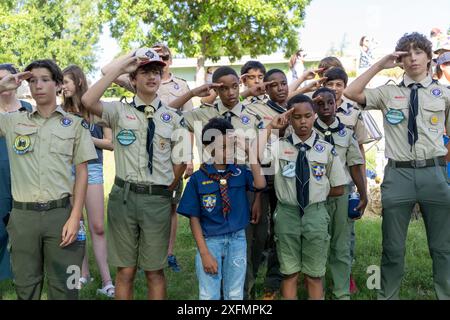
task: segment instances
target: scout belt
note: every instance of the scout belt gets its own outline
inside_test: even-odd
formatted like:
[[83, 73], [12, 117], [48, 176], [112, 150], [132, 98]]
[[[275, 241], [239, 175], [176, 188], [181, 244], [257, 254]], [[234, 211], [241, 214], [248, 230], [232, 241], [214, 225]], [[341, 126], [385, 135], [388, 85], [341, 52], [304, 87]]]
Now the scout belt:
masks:
[[443, 157], [438, 157], [430, 159], [422, 160], [399, 161], [395, 161], [391, 159], [388, 160], [388, 164], [393, 167], [396, 168], [420, 168], [438, 166], [446, 166], [446, 164], [445, 157], [441, 156]]
[[46, 202], [23, 202], [13, 201], [13, 208], [22, 210], [41, 211], [48, 211], [57, 208], [63, 208], [67, 207], [70, 203], [69, 196], [58, 200], [54, 200]]
[[138, 184], [125, 181], [119, 177], [115, 177], [114, 183], [120, 188], [124, 188], [126, 184], [129, 184], [129, 190], [134, 192], [138, 194], [142, 194], [159, 195], [171, 197], [172, 193], [167, 189], [167, 186], [159, 185]]

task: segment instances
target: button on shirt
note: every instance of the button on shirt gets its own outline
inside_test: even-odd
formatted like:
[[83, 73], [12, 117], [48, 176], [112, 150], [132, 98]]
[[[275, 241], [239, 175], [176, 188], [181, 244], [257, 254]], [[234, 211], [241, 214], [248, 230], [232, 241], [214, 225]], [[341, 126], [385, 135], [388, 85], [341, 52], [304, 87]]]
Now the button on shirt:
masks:
[[13, 199], [20, 202], [45, 202], [59, 199], [72, 194], [73, 189], [72, 166], [97, 158], [95, 148], [89, 130], [82, 125], [82, 119], [65, 112], [59, 105], [49, 118], [42, 117], [36, 109], [31, 112], [16, 112], [8, 114], [0, 114], [0, 136], [6, 136], [7, 146], [11, 169], [12, 191]]
[[447, 150], [443, 143], [442, 138], [444, 131], [450, 132], [450, 90], [446, 87], [433, 82], [430, 76], [428, 76], [420, 82], [423, 88], [418, 89], [419, 109], [416, 120], [418, 132], [418, 139], [412, 149], [408, 142], [408, 127], [410, 88], [407, 86], [415, 82], [405, 74], [404, 79], [404, 86], [386, 85], [373, 89], [365, 89], [364, 92], [366, 99], [365, 109], [374, 109], [381, 110], [384, 116], [383, 121], [386, 139], [386, 157], [398, 161], [422, 160], [446, 155]]
[[[253, 185], [253, 177], [251, 171], [242, 166], [228, 165], [226, 171], [231, 170], [233, 173], [227, 181], [228, 185], [228, 194], [231, 201], [231, 210], [225, 219], [223, 212], [223, 206], [220, 191], [219, 182], [212, 180], [201, 170], [196, 171], [190, 178], [187, 184], [177, 210], [178, 213], [187, 217], [199, 217], [204, 236], [216, 236], [234, 232], [244, 229], [248, 226], [250, 219], [250, 208], [246, 191], [252, 189]], [[206, 167], [207, 172], [211, 174], [218, 173], [217, 169], [210, 163]]]
[[[312, 134], [304, 143], [311, 147], [306, 153], [310, 167], [309, 196], [309, 204], [321, 202], [326, 200], [330, 191], [330, 187], [334, 187], [347, 184], [348, 180], [346, 177], [343, 165], [338, 156], [333, 154], [333, 146], [323, 140], [319, 139], [314, 143], [317, 134], [314, 130]], [[283, 204], [299, 207], [297, 201], [295, 168], [298, 151], [295, 145], [302, 142], [300, 138], [294, 133], [292, 133], [293, 145], [286, 138], [282, 138], [273, 143], [270, 150], [267, 150], [268, 157], [261, 162], [266, 163], [272, 161], [275, 163], [275, 177], [274, 181], [277, 199]]]
[[[148, 164], [149, 156], [146, 148], [148, 120], [144, 113], [125, 102], [103, 102], [103, 112], [102, 117], [108, 127], [112, 129], [113, 134], [114, 152], [116, 171], [116, 175], [123, 180], [136, 183], [163, 185], [169, 186], [174, 180], [173, 164], [179, 164], [186, 161], [191, 155], [184, 151], [190, 148], [177, 148], [177, 152], [172, 152], [177, 143], [183, 143], [183, 136], [188, 137], [187, 132], [183, 126], [183, 118], [174, 111], [160, 103], [160, 99], [156, 97], [151, 103], [155, 111], [153, 117], [155, 125], [155, 132], [153, 140], [153, 175], [149, 172]], [[136, 106], [145, 105], [141, 99], [136, 96], [134, 101]]]

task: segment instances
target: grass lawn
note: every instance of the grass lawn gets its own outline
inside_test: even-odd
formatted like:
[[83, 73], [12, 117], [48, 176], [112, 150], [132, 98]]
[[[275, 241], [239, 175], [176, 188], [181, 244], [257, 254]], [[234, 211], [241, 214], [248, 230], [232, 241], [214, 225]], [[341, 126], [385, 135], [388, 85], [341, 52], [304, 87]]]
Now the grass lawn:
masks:
[[[432, 276], [431, 259], [428, 252], [427, 243], [423, 221], [411, 221], [407, 241], [405, 276], [401, 290], [401, 298], [406, 299], [435, 299], [432, 283]], [[179, 300], [198, 300], [198, 286], [194, 264], [194, 258], [196, 249], [195, 242], [191, 234], [188, 220], [180, 215], [179, 220], [175, 252], [182, 269], [181, 273], [175, 273], [170, 270], [166, 269], [165, 273], [167, 278], [168, 288], [168, 299]], [[368, 265], [380, 265], [381, 249], [381, 218], [368, 216], [356, 223], [357, 242], [356, 247], [356, 261], [353, 268], [353, 274], [360, 290], [352, 299], [376, 299], [376, 291], [367, 289], [366, 282], [369, 275], [366, 272]], [[89, 252], [91, 272], [94, 282], [82, 289], [80, 299], [101, 299], [96, 295], [96, 291], [101, 285], [101, 279], [96, 266], [94, 257], [89, 242]], [[144, 276], [142, 272], [138, 272], [135, 284], [135, 299], [146, 299], [146, 285]], [[16, 299], [12, 281], [2, 281], [0, 285], [0, 296], [3, 295], [3, 299]], [[105, 193], [108, 194], [113, 182], [114, 168], [110, 167], [105, 173]], [[261, 298], [263, 291], [263, 276], [265, 272], [265, 267], [263, 264], [256, 285], [257, 298]], [[105, 151], [105, 163], [113, 165], [112, 153]], [[306, 291], [299, 285], [299, 299], [306, 299]], [[331, 284], [331, 281], [328, 277], [326, 283]], [[111, 270], [113, 278], [116, 270]], [[44, 289], [43, 299], [46, 299], [46, 294]], [[327, 298], [331, 298], [328, 292]]]

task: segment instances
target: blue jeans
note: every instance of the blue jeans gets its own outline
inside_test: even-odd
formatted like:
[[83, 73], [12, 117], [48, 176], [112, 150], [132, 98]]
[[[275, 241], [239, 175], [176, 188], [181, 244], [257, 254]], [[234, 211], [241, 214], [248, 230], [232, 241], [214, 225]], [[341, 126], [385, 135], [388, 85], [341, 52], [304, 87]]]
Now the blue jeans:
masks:
[[219, 300], [221, 297], [221, 286], [223, 281], [223, 294], [224, 300], [243, 300], [243, 294], [246, 271], [247, 260], [246, 255], [246, 243], [245, 228], [239, 231], [218, 236], [205, 237], [206, 244], [211, 255], [216, 259], [218, 266], [218, 273], [214, 275], [205, 273], [199, 251], [197, 248], [196, 261], [196, 271], [199, 282], [199, 300]]

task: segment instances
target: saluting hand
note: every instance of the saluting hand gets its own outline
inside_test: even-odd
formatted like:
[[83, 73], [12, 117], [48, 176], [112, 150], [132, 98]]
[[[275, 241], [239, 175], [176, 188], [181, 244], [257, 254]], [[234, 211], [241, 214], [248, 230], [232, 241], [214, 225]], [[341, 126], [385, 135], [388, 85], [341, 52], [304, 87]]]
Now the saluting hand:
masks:
[[276, 129], [280, 130], [284, 129], [288, 126], [290, 119], [290, 117], [294, 110], [292, 107], [291, 109], [281, 114], [274, 116], [272, 120], [269, 125], [271, 129]]
[[408, 52], [404, 51], [396, 51], [384, 57], [379, 61], [376, 63], [383, 69], [388, 69], [398, 67], [403, 67], [403, 63], [398, 61], [400, 58], [404, 56], [409, 54]]
[[15, 74], [9, 74], [2, 79], [0, 81], [0, 92], [14, 90], [18, 88], [21, 85], [22, 81], [28, 79], [32, 77], [32, 72], [28, 71], [24, 72], [23, 72]]
[[324, 68], [320, 68], [316, 69], [310, 69], [305, 71], [301, 76], [303, 80], [311, 80], [315, 78], [316, 74], [317, 74], [324, 71], [326, 69]]
[[76, 240], [78, 233], [78, 232], [80, 225], [80, 219], [76, 218], [75, 218], [71, 215], [64, 226], [62, 232], [62, 243], [61, 241], [60, 247], [65, 247], [71, 244]]
[[130, 56], [132, 57], [127, 57], [121, 61], [120, 60], [119, 67], [122, 74], [131, 73], [135, 71], [136, 71], [139, 66], [145, 59], [145, 58], [138, 57], [134, 56]]
[[304, 92], [311, 92], [319, 89], [327, 79], [327, 77], [322, 77], [307, 84], [303, 89]]
[[210, 90], [212, 89], [221, 87], [224, 84], [220, 83], [212, 83], [210, 84], [205, 84], [195, 88], [191, 90], [191, 93], [193, 97], [206, 97], [210, 95]]

